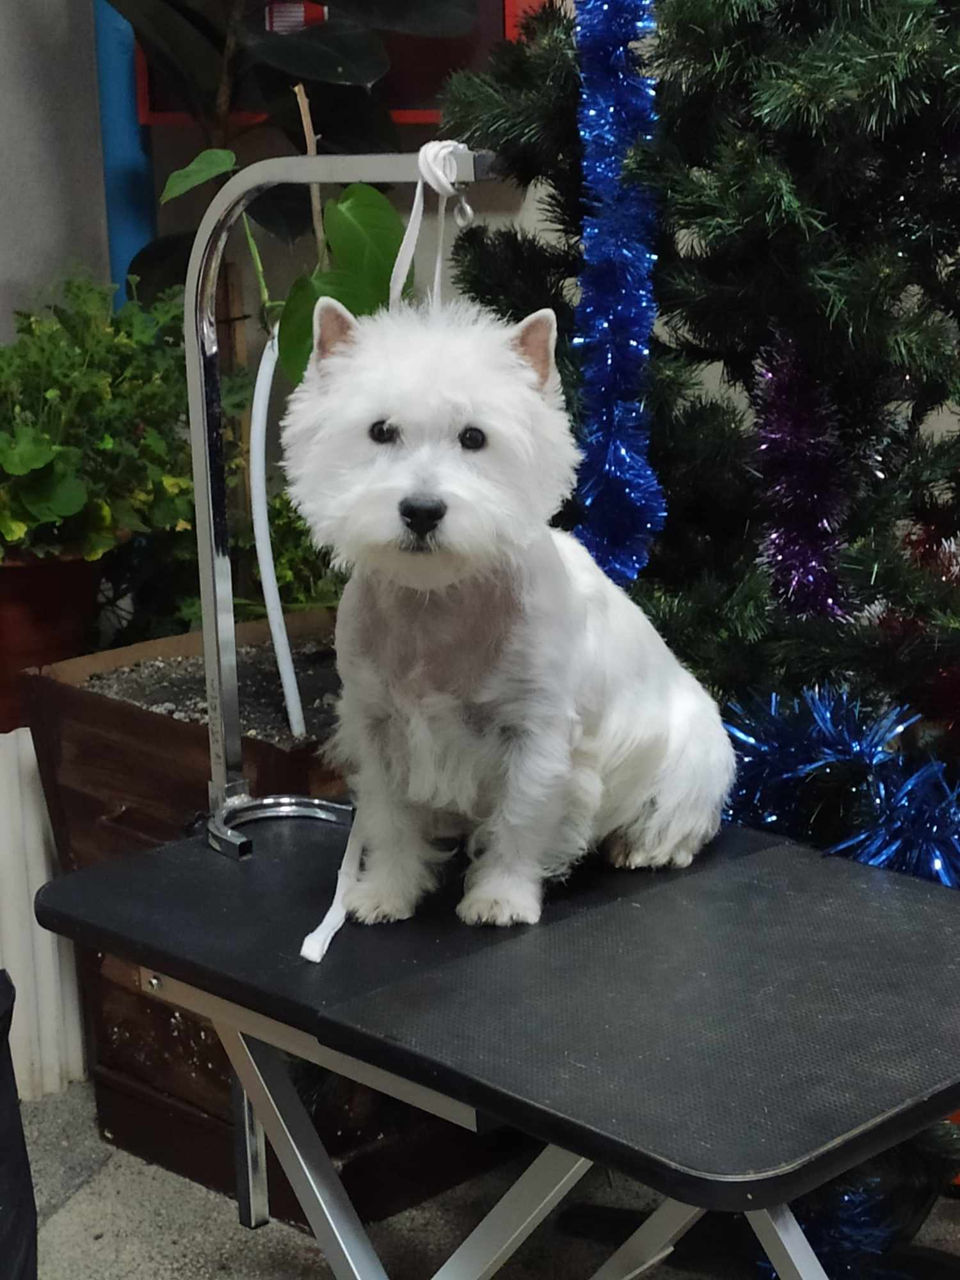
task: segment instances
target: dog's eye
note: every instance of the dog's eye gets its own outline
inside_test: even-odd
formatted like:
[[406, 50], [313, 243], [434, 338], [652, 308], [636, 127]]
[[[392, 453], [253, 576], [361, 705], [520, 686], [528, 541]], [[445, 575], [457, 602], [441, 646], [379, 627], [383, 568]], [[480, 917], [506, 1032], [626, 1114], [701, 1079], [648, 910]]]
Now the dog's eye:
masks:
[[461, 431], [459, 437], [459, 442], [464, 449], [474, 451], [482, 449], [486, 445], [487, 438], [484, 432], [479, 428], [472, 426], [468, 426]]
[[396, 427], [388, 423], [384, 420], [378, 420], [371, 425], [368, 433], [370, 437], [375, 443], [382, 444], [394, 443], [398, 437], [398, 431]]

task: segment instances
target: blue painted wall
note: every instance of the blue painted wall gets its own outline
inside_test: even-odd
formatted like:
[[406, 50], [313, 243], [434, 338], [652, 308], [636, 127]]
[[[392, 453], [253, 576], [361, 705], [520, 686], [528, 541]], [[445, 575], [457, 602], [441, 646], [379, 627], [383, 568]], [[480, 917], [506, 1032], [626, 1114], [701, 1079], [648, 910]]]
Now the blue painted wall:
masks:
[[117, 300], [121, 303], [129, 265], [135, 254], [155, 237], [156, 211], [152, 169], [145, 131], [137, 120], [133, 29], [106, 0], [94, 0], [99, 98], [111, 279], [119, 286]]

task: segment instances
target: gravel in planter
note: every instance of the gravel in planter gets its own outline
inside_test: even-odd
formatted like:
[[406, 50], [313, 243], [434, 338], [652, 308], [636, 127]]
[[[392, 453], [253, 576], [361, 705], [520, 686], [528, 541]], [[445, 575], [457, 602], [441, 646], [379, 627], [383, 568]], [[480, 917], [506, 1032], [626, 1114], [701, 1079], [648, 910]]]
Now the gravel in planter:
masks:
[[[207, 706], [203, 659], [199, 656], [149, 659], [107, 672], [91, 674], [83, 686], [108, 698], [124, 701], [181, 721], [206, 724]], [[242, 733], [289, 749], [298, 743], [289, 732], [281, 685], [271, 644], [238, 648], [238, 669]], [[335, 708], [340, 686], [332, 648], [308, 641], [292, 649], [308, 737], [325, 743], [335, 724]]]

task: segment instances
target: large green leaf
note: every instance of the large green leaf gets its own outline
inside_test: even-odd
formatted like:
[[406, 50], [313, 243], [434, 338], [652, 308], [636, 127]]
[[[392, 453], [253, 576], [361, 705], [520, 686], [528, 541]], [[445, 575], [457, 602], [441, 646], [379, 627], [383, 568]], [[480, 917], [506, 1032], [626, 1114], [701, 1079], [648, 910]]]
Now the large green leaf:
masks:
[[315, 286], [317, 298], [328, 296], [340, 302], [355, 316], [371, 314], [383, 305], [384, 299], [378, 290], [371, 288], [369, 282], [360, 277], [335, 269], [327, 271], [314, 273], [312, 279]]
[[176, 68], [201, 98], [212, 104], [220, 80], [221, 50], [167, 0], [109, 0], [114, 8], [130, 22], [139, 37], [163, 56], [166, 61]]
[[236, 167], [236, 155], [232, 150], [226, 149], [210, 148], [199, 153], [188, 166], [170, 173], [160, 198], [160, 203], [164, 204], [176, 198], [214, 178], [233, 171]]
[[369, 86], [382, 77], [389, 68], [389, 61], [382, 43], [375, 34], [353, 23], [341, 21], [327, 21], [289, 35], [266, 33], [247, 36], [245, 42], [248, 61], [265, 63], [298, 80], [314, 80], [337, 84]]
[[328, 201], [324, 213], [325, 231], [336, 269], [361, 278], [368, 289], [376, 293], [379, 306], [387, 301], [390, 276], [404, 232], [404, 222], [387, 197], [369, 185], [358, 183], [348, 187], [339, 199]]
[[302, 276], [295, 281], [285, 302], [278, 333], [278, 351], [280, 364], [291, 381], [296, 385], [302, 379], [312, 352], [313, 336], [313, 315], [316, 303], [323, 296], [333, 297], [356, 315], [372, 313], [382, 304], [382, 300], [363, 278], [335, 270]]
[[469, 34], [476, 23], [476, 0], [406, 0], [398, 5], [397, 0], [340, 0], [328, 9], [332, 16], [343, 16], [376, 28], [414, 35], [456, 37]]
[[58, 458], [51, 466], [35, 474], [17, 489], [18, 499], [34, 518], [41, 522], [53, 522], [77, 514], [87, 503], [87, 489], [82, 480]]
[[[0, 490], [0, 539], [11, 544], [20, 542], [29, 531], [29, 527], [26, 522], [15, 517], [9, 506], [9, 501], [4, 493]], [[0, 555], [2, 555], [2, 547], [0, 547]]]
[[55, 447], [44, 433], [32, 426], [16, 426], [12, 435], [7, 432], [0, 432], [0, 469], [12, 476], [22, 476], [46, 466], [55, 456]]

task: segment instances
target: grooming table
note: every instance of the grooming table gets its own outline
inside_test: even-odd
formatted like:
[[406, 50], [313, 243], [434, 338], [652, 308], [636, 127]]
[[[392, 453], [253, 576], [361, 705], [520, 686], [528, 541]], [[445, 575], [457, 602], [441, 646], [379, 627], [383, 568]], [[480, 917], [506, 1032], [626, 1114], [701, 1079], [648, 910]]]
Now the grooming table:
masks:
[[298, 959], [299, 944], [329, 903], [347, 832], [339, 822], [289, 817], [256, 824], [253, 856], [238, 862], [213, 854], [202, 836], [65, 876], [39, 891], [36, 916], [46, 928], [140, 964], [144, 992], [211, 1018], [246, 1093], [249, 1184], [240, 1195], [247, 1222], [263, 1220], [262, 1123], [336, 1277], [384, 1280], [385, 1273], [287, 1076], [285, 1054], [297, 1055], [472, 1129], [486, 1116], [542, 1139], [545, 1150], [438, 1272], [434, 1280], [482, 1280], [492, 1276], [594, 1162], [618, 1168], [668, 1197], [593, 1279], [626, 1280], [659, 1261], [706, 1209], [744, 1211], [783, 1280], [825, 1276], [786, 1203], [960, 1106], [960, 901], [952, 891], [819, 854], [742, 829], [728, 828], [688, 871], [619, 873], [592, 861], [549, 899], [539, 926], [509, 930], [467, 928], [453, 916], [457, 876], [409, 922], [374, 927], [346, 926], [319, 967]]

